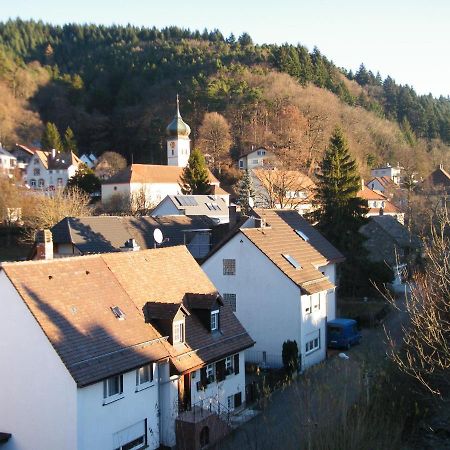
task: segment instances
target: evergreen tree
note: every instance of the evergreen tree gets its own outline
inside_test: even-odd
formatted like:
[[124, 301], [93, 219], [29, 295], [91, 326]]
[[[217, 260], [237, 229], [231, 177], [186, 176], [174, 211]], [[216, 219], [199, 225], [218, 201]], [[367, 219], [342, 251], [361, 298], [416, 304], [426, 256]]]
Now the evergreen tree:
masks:
[[242, 214], [246, 215], [250, 212], [251, 208], [249, 200], [255, 198], [255, 193], [253, 185], [252, 179], [248, 170], [248, 168], [239, 182], [237, 196], [238, 194], [238, 203], [241, 207]]
[[64, 151], [67, 152], [73, 152], [74, 154], [78, 155], [77, 143], [76, 142], [74, 134], [71, 128], [67, 126], [67, 128], [64, 135]]
[[74, 176], [69, 179], [67, 183], [67, 189], [72, 188], [78, 188], [88, 194], [98, 193], [101, 189], [101, 183], [99, 178], [95, 175], [94, 171], [89, 168], [84, 164], [81, 164]]
[[180, 179], [180, 185], [183, 194], [209, 194], [211, 189], [208, 171], [205, 159], [200, 150], [194, 149], [189, 157], [188, 164], [184, 169]]
[[48, 122], [45, 128], [41, 138], [41, 147], [43, 150], [50, 151], [53, 149], [57, 150], [59, 152], [63, 152], [63, 147], [60, 134], [55, 124], [51, 122]]
[[357, 171], [356, 161], [350, 155], [348, 145], [341, 129], [336, 127], [331, 137], [330, 142], [320, 166], [320, 172], [318, 179], [315, 202], [317, 209], [313, 214], [314, 219], [317, 220], [317, 226], [320, 230], [346, 257], [346, 262], [342, 264], [341, 283], [342, 290], [352, 294], [370, 289], [369, 278], [373, 275], [369, 272], [371, 265], [367, 260], [367, 253], [363, 247], [364, 238], [359, 232], [360, 227], [366, 222], [365, 216], [367, 209], [362, 199], [356, 195], [361, 188], [361, 181]]

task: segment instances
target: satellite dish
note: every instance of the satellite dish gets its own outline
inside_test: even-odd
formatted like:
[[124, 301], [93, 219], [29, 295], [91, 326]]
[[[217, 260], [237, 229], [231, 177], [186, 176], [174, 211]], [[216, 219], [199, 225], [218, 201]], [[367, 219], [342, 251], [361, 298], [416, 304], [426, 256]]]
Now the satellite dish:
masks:
[[161, 244], [163, 241], [163, 236], [162, 231], [158, 228], [156, 228], [153, 233], [154, 240], [157, 244]]
[[251, 209], [252, 208], [253, 208], [255, 204], [254, 199], [251, 197], [249, 197], [248, 203]]

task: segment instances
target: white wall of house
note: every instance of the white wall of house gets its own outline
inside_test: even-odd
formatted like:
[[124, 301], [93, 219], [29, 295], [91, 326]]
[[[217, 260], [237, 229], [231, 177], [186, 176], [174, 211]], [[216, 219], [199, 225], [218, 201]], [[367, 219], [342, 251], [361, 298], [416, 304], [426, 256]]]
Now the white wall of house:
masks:
[[77, 389], [76, 384], [38, 324], [4, 273], [0, 270], [0, 304], [2, 311], [2, 323], [0, 327], [0, 352], [2, 363], [0, 373], [0, 423], [1, 431], [11, 433], [13, 437], [1, 448], [7, 450], [47, 450], [52, 449], [79, 450], [77, 443]]
[[176, 137], [167, 139], [167, 151], [168, 165], [170, 166], [187, 167], [190, 154], [190, 139], [186, 138], [179, 136], [181, 137]]
[[130, 196], [130, 184], [126, 183], [120, 183], [116, 184], [102, 184], [101, 189], [101, 198], [102, 202], [106, 202], [110, 200], [113, 195], [122, 195], [127, 198], [131, 197]]
[[170, 197], [166, 196], [157, 206], [153, 211], [152, 214], [153, 217], [159, 216], [178, 215], [184, 215], [184, 212], [179, 210], [174, 204]]
[[52, 190], [58, 187], [62, 188], [66, 186], [69, 179], [76, 174], [78, 166], [76, 165], [71, 165], [66, 169], [49, 170], [45, 168], [37, 155], [32, 157], [26, 169], [26, 176], [27, 184], [34, 189]]
[[401, 168], [397, 167], [396, 167], [386, 166], [388, 167], [376, 168], [371, 170], [371, 175], [375, 177], [381, 177], [386, 176], [392, 179], [396, 184], [400, 184], [401, 178]]
[[[266, 360], [268, 365], [281, 366], [282, 343], [288, 339], [297, 341], [300, 349], [301, 334], [300, 329], [301, 320], [300, 313], [300, 289], [259, 250], [242, 233], [238, 233], [202, 265], [203, 269], [222, 295], [226, 293], [236, 294], [236, 315], [249, 334], [256, 342], [255, 346], [246, 352], [246, 360], [261, 359], [266, 351]], [[236, 275], [223, 275], [223, 259], [236, 259]]]
[[[327, 291], [327, 307], [326, 311], [327, 315], [327, 320], [334, 320], [336, 317], [336, 294], [335, 289], [331, 289]], [[329, 281], [334, 285], [337, 286], [336, 264], [332, 263], [324, 266], [319, 267], [318, 270], [328, 277]]]
[[161, 444], [171, 448], [176, 444], [175, 422], [178, 412], [178, 381], [179, 377], [176, 375], [170, 377], [170, 371], [169, 362], [159, 364], [159, 394], [160, 416], [160, 436]]
[[147, 418], [147, 434], [149, 449], [155, 449], [159, 447], [159, 429], [158, 416], [159, 400], [158, 365], [154, 363], [154, 381], [150, 386], [142, 390], [138, 390], [136, 384], [136, 371], [134, 370], [123, 374], [123, 397], [111, 403], [104, 404], [103, 391], [103, 381], [83, 388], [78, 389], [78, 450], [105, 449], [114, 449], [119, 446], [116, 440], [119, 432], [133, 426], [138, 426]]
[[[200, 369], [191, 373], [191, 405], [195, 405], [202, 401], [205, 408], [208, 406], [209, 399], [213, 399], [213, 410], [214, 408], [214, 401], [218, 401], [223, 406], [228, 407], [228, 397], [233, 396], [240, 392], [242, 396], [242, 403], [245, 403], [245, 356], [244, 352], [239, 352], [239, 373], [227, 375], [225, 380], [219, 382], [215, 381], [209, 384], [203, 389], [197, 390], [197, 382], [201, 381], [200, 373]], [[234, 410], [234, 400], [231, 400], [230, 410]], [[234, 364], [234, 359], [232, 355], [232, 360]]]
[[17, 160], [15, 157], [2, 154], [0, 154], [0, 173], [4, 173], [8, 174], [12, 172], [17, 166]]
[[273, 153], [263, 148], [259, 148], [250, 153], [243, 157], [239, 158], [238, 167], [243, 170], [263, 167], [268, 165], [270, 159], [273, 159], [274, 156]]
[[167, 195], [181, 195], [181, 188], [177, 181], [173, 183], [130, 183], [130, 190], [132, 195], [136, 193], [137, 194], [143, 190], [145, 192], [147, 201], [152, 205], [156, 205], [162, 201]]

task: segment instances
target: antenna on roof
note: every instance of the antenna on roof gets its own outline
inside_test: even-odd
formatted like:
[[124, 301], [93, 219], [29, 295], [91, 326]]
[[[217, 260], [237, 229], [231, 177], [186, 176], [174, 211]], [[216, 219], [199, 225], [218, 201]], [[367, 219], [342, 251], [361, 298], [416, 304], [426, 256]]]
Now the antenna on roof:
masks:
[[158, 228], [156, 228], [153, 233], [153, 237], [155, 242], [154, 247], [155, 248], [157, 248], [157, 244], [161, 244], [162, 243], [164, 239], [162, 231]]

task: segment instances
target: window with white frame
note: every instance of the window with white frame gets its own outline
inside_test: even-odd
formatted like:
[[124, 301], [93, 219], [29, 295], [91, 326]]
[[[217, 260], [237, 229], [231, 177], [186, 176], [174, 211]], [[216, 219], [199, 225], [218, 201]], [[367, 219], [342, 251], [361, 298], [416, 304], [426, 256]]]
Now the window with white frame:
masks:
[[312, 333], [307, 334], [305, 340], [305, 354], [309, 354], [320, 349], [320, 330], [317, 330]]
[[216, 311], [211, 311], [211, 331], [217, 331], [219, 328], [219, 310], [214, 310]]
[[233, 356], [227, 356], [225, 360], [225, 368], [226, 374], [230, 374], [233, 373]]
[[173, 323], [173, 342], [174, 344], [179, 343], [183, 343], [184, 341], [184, 328], [185, 324], [184, 321], [178, 321]]
[[151, 385], [153, 381], [153, 364], [151, 363], [137, 369], [136, 372], [136, 390], [140, 390], [145, 388]]
[[30, 182], [30, 186], [32, 187], [36, 187], [36, 181], [35, 179], [31, 179]]
[[259, 161], [258, 159], [254, 159], [253, 161], [252, 159], [252, 164], [256, 165], [260, 162]]
[[45, 182], [44, 179], [39, 179], [38, 182], [38, 187], [43, 187], [45, 186]]
[[236, 273], [236, 260], [234, 259], [223, 259], [223, 275], [235, 275]]
[[120, 375], [116, 375], [108, 378], [103, 381], [104, 400], [104, 404], [117, 400], [123, 397], [123, 376], [121, 373]]
[[214, 375], [215, 371], [214, 368], [214, 364], [208, 364], [206, 367], [206, 374], [207, 382], [209, 383], [213, 382], [215, 378]]
[[236, 312], [236, 294], [230, 293], [224, 293], [223, 296], [224, 303], [230, 305], [233, 311]]
[[114, 450], [137, 450], [142, 449], [147, 447], [147, 420], [145, 419], [140, 421], [135, 424], [130, 426], [125, 429], [113, 434], [113, 444]]

